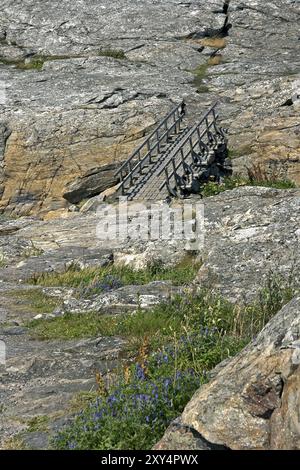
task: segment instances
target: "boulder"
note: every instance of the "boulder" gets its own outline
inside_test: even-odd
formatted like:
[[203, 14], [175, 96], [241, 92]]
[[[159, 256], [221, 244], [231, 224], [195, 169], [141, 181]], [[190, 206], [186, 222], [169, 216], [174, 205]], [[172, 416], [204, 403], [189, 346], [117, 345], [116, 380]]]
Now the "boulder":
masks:
[[[300, 449], [299, 387], [300, 381], [300, 299], [298, 295], [280, 311], [267, 325], [257, 337], [238, 355], [224, 364], [210, 382], [199, 389], [185, 408], [181, 417], [181, 427], [187, 427], [211, 445], [216, 445], [235, 450], [269, 450], [274, 449], [291, 450]], [[155, 448], [181, 450], [179, 432], [172, 425]], [[190, 437], [189, 444], [195, 439]]]
[[98, 195], [108, 189], [116, 185], [118, 178], [114, 176], [116, 171], [119, 166], [118, 164], [112, 163], [99, 168], [92, 169], [83, 175], [79, 177], [73, 182], [68, 185], [65, 192], [63, 196], [66, 200], [73, 204], [76, 204], [85, 199], [89, 199], [93, 196]]

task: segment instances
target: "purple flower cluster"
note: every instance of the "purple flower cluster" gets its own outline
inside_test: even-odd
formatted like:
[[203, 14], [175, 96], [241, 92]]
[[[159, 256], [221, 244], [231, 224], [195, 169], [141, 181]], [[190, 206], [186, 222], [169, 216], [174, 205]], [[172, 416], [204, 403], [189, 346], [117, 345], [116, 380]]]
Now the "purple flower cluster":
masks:
[[[177, 412], [174, 408], [174, 402], [175, 396], [182, 391], [193, 392], [199, 384], [195, 377], [190, 371], [184, 372], [177, 372], [174, 377], [158, 377], [154, 380], [147, 379], [144, 374], [143, 370], [140, 366], [136, 366], [136, 375], [133, 383], [125, 385], [121, 384], [106, 398], [99, 397], [94, 404], [93, 402], [87, 411], [81, 412], [77, 419], [80, 423], [80, 429], [83, 434], [100, 432], [108, 421], [114, 419], [121, 423], [133, 420], [148, 426], [152, 429], [158, 426], [166, 427], [175, 416]], [[73, 435], [67, 443], [67, 449], [77, 449], [77, 444]]]
[[89, 285], [80, 289], [80, 295], [83, 297], [89, 297], [95, 294], [108, 292], [122, 287], [123, 285], [122, 281], [118, 278], [114, 276], [110, 275], [107, 275], [101, 279], [96, 279]]

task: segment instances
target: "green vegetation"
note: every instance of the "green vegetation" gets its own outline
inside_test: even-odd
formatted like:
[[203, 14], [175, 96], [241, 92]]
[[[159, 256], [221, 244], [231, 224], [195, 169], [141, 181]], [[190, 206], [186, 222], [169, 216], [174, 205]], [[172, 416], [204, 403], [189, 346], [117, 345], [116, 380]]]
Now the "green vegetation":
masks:
[[29, 305], [36, 313], [50, 313], [59, 305], [60, 301], [58, 298], [49, 296], [44, 293], [38, 289], [21, 289], [19, 290], [14, 290], [9, 292], [10, 298], [21, 299], [25, 303]]
[[180, 262], [177, 266], [166, 268], [160, 263], [155, 263], [144, 270], [135, 270], [129, 267], [119, 267], [112, 265], [101, 268], [88, 268], [80, 270], [77, 265], [72, 265], [64, 273], [47, 273], [35, 276], [28, 281], [35, 285], [39, 285], [51, 287], [56, 286], [61, 286], [72, 287], [81, 289], [80, 293], [84, 295], [91, 295], [103, 292], [126, 285], [142, 285], [153, 281], [166, 280], [170, 280], [176, 285], [182, 285], [190, 283], [195, 277], [200, 265], [200, 264], [187, 257]]
[[30, 242], [30, 246], [26, 247], [22, 253], [22, 257], [27, 258], [31, 257], [38, 256], [42, 255], [44, 251], [40, 248], [37, 247], [31, 239]]
[[201, 65], [200, 65], [195, 69], [192, 72], [194, 75], [193, 85], [197, 88], [198, 93], [205, 93], [209, 91], [209, 88], [203, 83], [203, 79], [205, 78], [207, 72], [208, 66], [208, 64], [203, 64]]
[[104, 50], [99, 50], [98, 53], [99, 56], [110, 57], [121, 60], [126, 58], [125, 52], [123, 50], [109, 49], [102, 49]]
[[54, 56], [46, 55], [39, 55], [37, 54], [25, 60], [26, 59], [8, 59], [0, 56], [0, 63], [7, 65], [12, 65], [21, 70], [32, 70], [41, 71], [45, 62], [49, 61], [62, 60], [74, 58], [80, 58], [80, 55], [72, 55], [74, 56], [66, 55], [52, 55]]
[[215, 182], [210, 182], [204, 185], [201, 189], [201, 194], [205, 197], [213, 196], [218, 194], [227, 190], [231, 190], [241, 186], [256, 186], [273, 188], [278, 189], [291, 189], [297, 186], [291, 181], [287, 179], [269, 180], [259, 180], [251, 179], [237, 176], [235, 177], [231, 177], [225, 178], [222, 184], [219, 184]]
[[75, 412], [79, 412], [84, 408], [85, 408], [95, 401], [99, 396], [99, 390], [95, 391], [85, 391], [79, 392], [73, 396], [71, 400], [70, 407], [70, 411], [74, 413]]
[[284, 286], [281, 279], [273, 276], [265, 288], [261, 292], [257, 301], [254, 305], [238, 308], [225, 300], [206, 291], [195, 295], [177, 296], [173, 301], [155, 306], [149, 311], [138, 309], [135, 313], [123, 315], [101, 315], [97, 313], [67, 314], [61, 317], [45, 320], [33, 320], [27, 325], [32, 329], [32, 333], [40, 339], [70, 339], [101, 336], [120, 336], [139, 344], [147, 337], [151, 338], [151, 344], [156, 347], [160, 347], [172, 339], [173, 332], [184, 333], [188, 321], [195, 328], [196, 318], [200, 325], [221, 327], [222, 331], [234, 331], [234, 335], [240, 336], [241, 332], [247, 332], [247, 338], [256, 334], [280, 307], [291, 299], [294, 293], [294, 288], [290, 287], [287, 282]]
[[5, 256], [1, 253], [0, 254], [0, 268], [5, 266], [6, 262], [6, 260]]
[[29, 432], [44, 431], [48, 431], [49, 417], [45, 415], [39, 415], [41, 416], [36, 416], [30, 419], [27, 424], [28, 424], [28, 428], [27, 431]]
[[[83, 57], [85, 55], [80, 54], [68, 55], [48, 55], [36, 54], [31, 57], [26, 58], [22, 59], [12, 59], [5, 57], [0, 57], [0, 64], [9, 65], [13, 66], [21, 70], [32, 70], [41, 71], [43, 68], [45, 62], [59, 60], [74, 59]], [[110, 57], [121, 60], [126, 58], [125, 52], [122, 50], [108, 49], [105, 49], [97, 51], [97, 55], [100, 56]]]
[[36, 70], [40, 71], [43, 67], [43, 65], [45, 61], [39, 56], [35, 56], [37, 57], [34, 57], [29, 61], [28, 62], [24, 60], [20, 59], [19, 60], [11, 59], [0, 57], [0, 63], [4, 64], [5, 65], [12, 65], [19, 69], [24, 70]]
[[[138, 338], [139, 349], [134, 362], [130, 361], [119, 372], [119, 378], [108, 390], [103, 377], [98, 373], [97, 383], [99, 390], [83, 400], [84, 410], [76, 416], [71, 424], [58, 433], [53, 442], [53, 447], [60, 449], [149, 449], [159, 440], [170, 421], [179, 415], [196, 389], [209, 378], [208, 372], [217, 364], [241, 350], [263, 327], [275, 313], [295, 295], [295, 290], [292, 286], [291, 279], [285, 280], [273, 274], [255, 302], [249, 306], [234, 305], [209, 291], [205, 291], [176, 299], [168, 304], [160, 305], [147, 312], [140, 311], [132, 315], [125, 315], [121, 318], [105, 318], [106, 326], [102, 327], [104, 334], [114, 335], [119, 333], [130, 340]], [[56, 319], [47, 323], [47, 329], [51, 329], [53, 324], [62, 320]], [[74, 316], [67, 318], [72, 325]], [[104, 319], [100, 316], [99, 323]]]
[[47, 340], [50, 339], [70, 339], [101, 336], [119, 336], [136, 341], [141, 341], [147, 335], [151, 335], [154, 342], [157, 336], [164, 339], [170, 330], [176, 329], [182, 320], [175, 314], [180, 297], [174, 303], [161, 305], [148, 312], [139, 309], [136, 313], [121, 316], [101, 315], [97, 313], [67, 314], [61, 317], [47, 320], [33, 320], [28, 325], [32, 330], [32, 334], [39, 339]]

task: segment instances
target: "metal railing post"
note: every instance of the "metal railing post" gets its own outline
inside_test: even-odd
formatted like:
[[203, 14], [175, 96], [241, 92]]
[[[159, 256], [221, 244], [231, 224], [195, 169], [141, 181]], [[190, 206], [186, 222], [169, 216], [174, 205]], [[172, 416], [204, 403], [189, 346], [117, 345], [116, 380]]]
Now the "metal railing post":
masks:
[[166, 139], [167, 143], [169, 139], [169, 132], [167, 120], [168, 122], [167, 118], [164, 124], [165, 124]]
[[160, 152], [160, 143], [159, 134], [157, 130], [156, 134], [157, 142], [157, 148], [159, 154]]

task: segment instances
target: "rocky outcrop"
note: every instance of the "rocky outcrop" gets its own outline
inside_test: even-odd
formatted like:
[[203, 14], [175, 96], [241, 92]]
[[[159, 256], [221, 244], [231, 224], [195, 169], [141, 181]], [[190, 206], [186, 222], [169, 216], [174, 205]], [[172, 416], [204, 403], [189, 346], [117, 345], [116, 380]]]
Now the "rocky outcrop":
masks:
[[[231, 191], [227, 191], [216, 196], [204, 199], [204, 243], [197, 255], [202, 264], [195, 284], [212, 286], [232, 301], [251, 301], [262, 285], [266, 283], [271, 273], [275, 273], [287, 279], [295, 280], [299, 279], [300, 266], [299, 247], [300, 193], [299, 189], [281, 190], [259, 187], [240, 187]], [[169, 265], [176, 264], [188, 253], [185, 240], [144, 240], [112, 238], [104, 241], [98, 238], [96, 233], [97, 227], [101, 220], [95, 211], [87, 213], [70, 213], [68, 218], [48, 221], [41, 221], [26, 217], [15, 221], [5, 221], [0, 224], [0, 246], [7, 263], [0, 267], [0, 275], [13, 281], [30, 277], [35, 273], [52, 270], [57, 271], [61, 270], [73, 261], [81, 262], [83, 266], [102, 264], [111, 256], [117, 265], [125, 265], [140, 269], [157, 262]], [[179, 209], [186, 201], [175, 201], [171, 206], [174, 210]], [[38, 257], [25, 256], [32, 250], [41, 250]], [[115, 218], [113, 209], [117, 206], [109, 205], [111, 221]], [[193, 202], [200, 202], [199, 198], [195, 197]], [[161, 210], [159, 203], [155, 211]]]
[[[69, 205], [63, 195], [69, 192], [69, 185], [85, 185], [90, 171], [99, 171], [99, 188], [92, 183], [92, 194], [107, 185], [105, 167], [123, 162], [157, 121], [176, 103], [185, 98], [191, 111], [188, 118], [192, 123], [213, 100], [219, 99], [222, 124], [230, 129], [230, 145], [237, 171], [242, 171], [249, 161], [261, 161], [299, 183], [299, 120], [296, 102], [283, 107], [299, 87], [299, 78], [298, 3], [269, 0], [262, 5], [255, 5], [249, 0], [230, 3], [230, 20], [233, 26], [223, 44], [217, 60], [208, 60], [220, 44], [200, 39], [199, 43], [184, 38], [194, 31], [220, 27], [224, 21], [221, 5], [217, 14], [215, 1], [193, 0], [187, 3], [176, 0], [162, 2], [118, 0], [114, 7], [105, 1], [68, 2], [28, 1], [25, 6], [10, 0], [4, 0], [0, 22], [0, 39], [1, 79], [6, 89], [6, 102], [0, 105], [0, 122], [12, 132], [7, 140], [0, 125], [0, 142], [6, 141], [0, 179], [2, 186], [1, 209], [14, 214], [45, 214], [50, 211], [58, 213]], [[74, 200], [82, 197], [80, 190]]]
[[[181, 417], [179, 430], [171, 428], [157, 445], [156, 449], [180, 449], [180, 427], [189, 427], [195, 433], [189, 438], [190, 447], [198, 435], [212, 446], [217, 445], [236, 450], [300, 449], [299, 393], [300, 363], [300, 297], [296, 297], [275, 316], [252, 343], [230, 362], [218, 367], [219, 370], [209, 383], [200, 388], [186, 407]], [[196, 448], [202, 450], [202, 446]]]
[[[154, 282], [140, 286], [120, 286], [118, 282], [113, 284], [107, 292], [96, 293], [76, 292], [72, 289], [60, 287], [35, 287], [26, 283], [29, 277], [48, 272], [63, 272], [71, 266], [78, 268], [106, 266], [114, 262], [120, 266], [130, 266], [140, 269], [156, 263], [174, 265], [180, 261], [189, 262], [189, 255], [203, 262], [197, 277], [190, 287], [195, 290], [205, 285], [237, 303], [251, 301], [273, 273], [280, 275], [292, 284], [298, 282], [300, 268], [299, 247], [300, 193], [298, 189], [283, 190], [249, 187], [241, 187], [204, 200], [205, 228], [204, 244], [197, 253], [186, 251], [186, 241], [178, 240], [147, 241], [120, 239], [99, 240], [95, 233], [100, 220], [96, 212], [70, 213], [67, 218], [42, 221], [33, 217], [24, 217], [13, 220], [1, 218], [0, 226], [0, 338], [7, 346], [7, 367], [1, 370], [0, 400], [6, 405], [0, 416], [1, 441], [26, 429], [29, 420], [38, 416], [50, 415], [50, 432], [61, 424], [69, 412], [71, 400], [77, 392], [91, 390], [95, 381], [95, 369], [110, 373], [120, 362], [126, 343], [119, 338], [103, 338], [67, 341], [33, 341], [29, 331], [24, 324], [39, 315], [41, 319], [79, 312], [86, 313], [92, 311], [99, 315], [107, 314], [121, 315], [125, 312], [132, 312], [140, 307], [146, 309], [183, 292], [182, 287], [173, 285], [169, 282]], [[210, 449], [221, 448], [294, 446], [297, 438], [294, 412], [290, 407], [297, 406], [297, 372], [293, 362], [298, 350], [299, 302], [298, 298], [281, 312], [248, 349], [230, 363], [221, 365], [212, 382], [198, 392], [207, 398], [207, 405], [196, 397], [182, 418], [171, 426], [162, 445], [182, 449]], [[52, 308], [37, 312], [20, 292], [32, 289], [57, 300]], [[47, 446], [47, 435], [39, 433], [30, 443], [30, 447], [39, 448]], [[284, 427], [293, 433], [281, 436], [270, 427]], [[176, 209], [186, 202], [178, 201], [170, 206]], [[253, 426], [258, 426], [257, 439]], [[235, 443], [235, 431], [240, 439]], [[241, 421], [244, 413], [248, 421]], [[246, 429], [249, 434], [248, 442], [245, 436]], [[223, 437], [228, 432], [228, 441]], [[114, 203], [108, 207], [113, 211]]]

